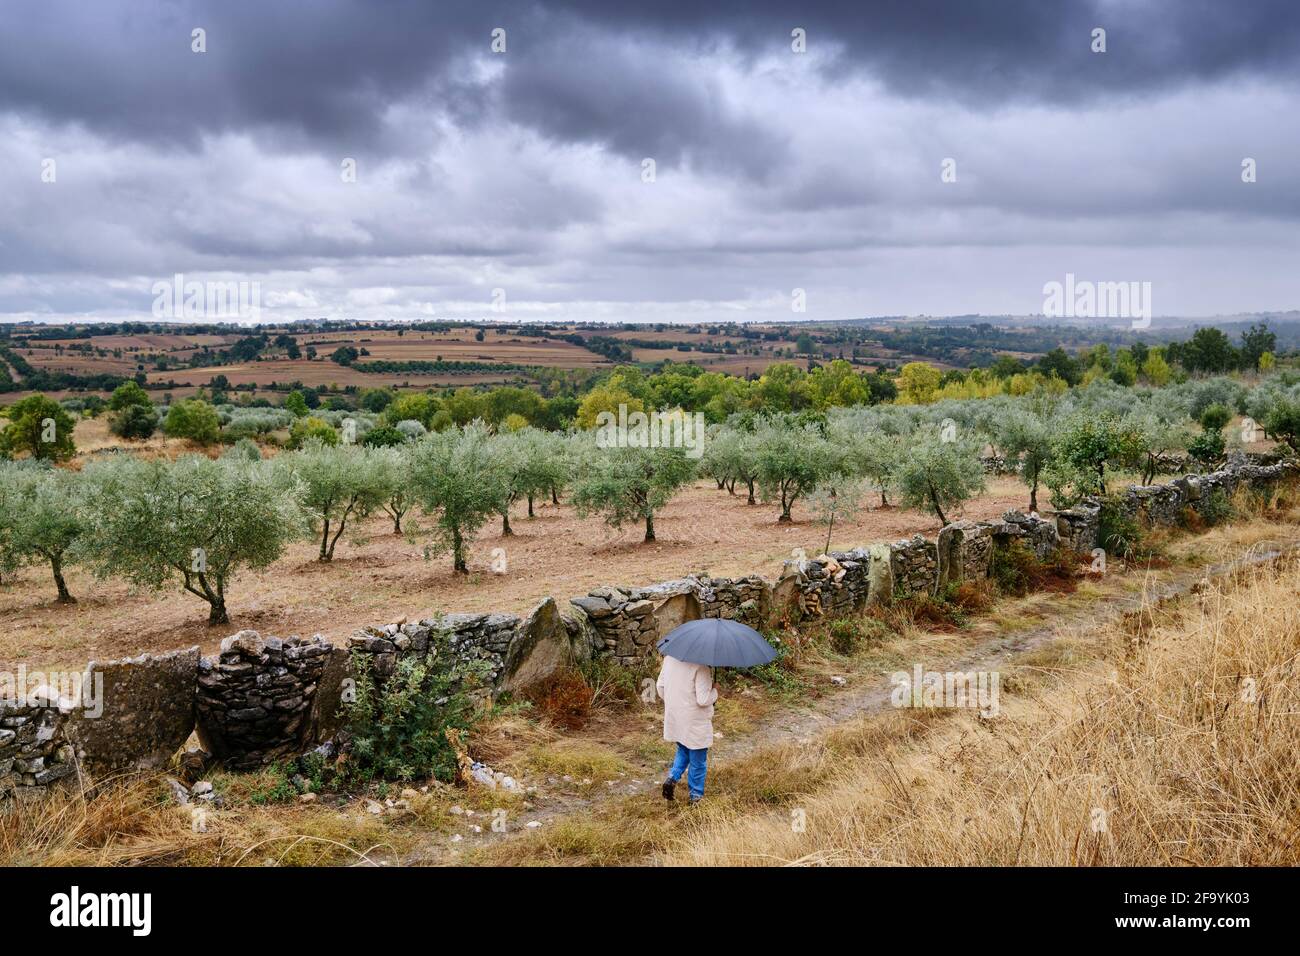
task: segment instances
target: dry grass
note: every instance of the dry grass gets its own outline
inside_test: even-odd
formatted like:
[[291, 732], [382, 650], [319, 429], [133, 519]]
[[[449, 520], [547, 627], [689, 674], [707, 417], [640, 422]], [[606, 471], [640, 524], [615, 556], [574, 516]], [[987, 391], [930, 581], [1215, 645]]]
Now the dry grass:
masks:
[[[1054, 645], [1017, 664], [1023, 697], [1006, 701], [1000, 718], [985, 722], [967, 712], [898, 712], [839, 731], [814, 753], [779, 750], [767, 754], [771, 777], [804, 769], [813, 785], [788, 796], [776, 812], [721, 806], [693, 821], [657, 855], [668, 864], [1103, 865], [1293, 865], [1299, 862], [1300, 776], [1294, 757], [1300, 744], [1296, 681], [1300, 640], [1300, 569], [1292, 563], [1245, 573], [1173, 606], [1152, 611], [1139, 629], [1121, 622], [1092, 633], [1081, 646]], [[791, 811], [799, 811], [806, 824], [799, 833]]]
[[191, 809], [173, 804], [161, 776], [145, 775], [120, 778], [83, 793], [70, 790], [19, 806], [0, 816], [0, 866], [256, 865], [314, 865], [363, 863], [373, 856], [396, 850], [386, 826], [359, 810], [344, 812], [324, 806], [289, 806], [226, 809], [206, 808], [202, 829], [197, 827]]
[[[651, 794], [606, 799], [604, 785], [668, 758], [654, 715], [639, 708], [604, 706], [578, 738], [510, 709], [496, 712], [475, 728], [472, 754], [524, 781], [570, 776], [565, 794], [601, 794], [534, 832], [471, 849], [456, 862], [529, 865], [661, 862], [673, 864], [1295, 864], [1300, 785], [1294, 757], [1300, 738], [1295, 677], [1300, 645], [1300, 570], [1291, 565], [1246, 568], [1188, 597], [1130, 614], [1103, 628], [1088, 623], [1002, 667], [1002, 715], [983, 722], [966, 711], [906, 710], [859, 720], [812, 738], [763, 744], [711, 767], [707, 800], [700, 807], [667, 806]], [[189, 810], [174, 805], [160, 776], [128, 777], [102, 785], [87, 795], [65, 794], [0, 815], [0, 865], [354, 865], [379, 860], [442, 861], [431, 835], [459, 832], [468, 824], [451, 806], [487, 813], [503, 807], [516, 823], [532, 808], [525, 795], [432, 786], [400, 813], [367, 814], [364, 798], [306, 805], [267, 796], [278, 784], [273, 775], [217, 775], [212, 778], [226, 806], [209, 810], [207, 832], [195, 832]], [[1034, 624], [1152, 588], [1172, 571], [1084, 580], [1076, 592], [1005, 598], [962, 631], [929, 632], [908, 617], [895, 633], [863, 614], [849, 655], [834, 650], [833, 622], [818, 622], [788, 635], [800, 705], [835, 673], [875, 677], [916, 660], [941, 660], [983, 635]], [[1295, 515], [1271, 509], [1167, 546], [1176, 566], [1206, 566], [1295, 537]], [[745, 684], [726, 696], [717, 720], [726, 737], [743, 736], [788, 701], [781, 688]], [[1254, 679], [1255, 705], [1241, 699], [1245, 676]], [[1094, 833], [1094, 808], [1104, 811], [1107, 828]], [[791, 828], [795, 810], [807, 821], [802, 833]]]

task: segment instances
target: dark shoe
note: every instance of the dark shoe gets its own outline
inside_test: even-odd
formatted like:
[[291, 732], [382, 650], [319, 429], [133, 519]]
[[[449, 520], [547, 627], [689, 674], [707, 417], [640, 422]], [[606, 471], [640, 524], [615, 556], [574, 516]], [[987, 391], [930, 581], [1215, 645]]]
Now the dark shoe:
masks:
[[674, 793], [676, 781], [669, 779], [662, 784], [662, 793], [664, 798], [669, 801], [674, 800]]

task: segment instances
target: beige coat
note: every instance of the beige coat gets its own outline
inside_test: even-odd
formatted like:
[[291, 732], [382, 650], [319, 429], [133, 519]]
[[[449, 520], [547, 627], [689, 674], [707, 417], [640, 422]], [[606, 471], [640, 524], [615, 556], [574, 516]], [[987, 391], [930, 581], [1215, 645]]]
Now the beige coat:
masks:
[[683, 662], [670, 656], [665, 656], [657, 682], [657, 691], [664, 704], [664, 740], [679, 743], [692, 750], [712, 747], [713, 741], [712, 719], [718, 692], [713, 685], [712, 669], [705, 665]]

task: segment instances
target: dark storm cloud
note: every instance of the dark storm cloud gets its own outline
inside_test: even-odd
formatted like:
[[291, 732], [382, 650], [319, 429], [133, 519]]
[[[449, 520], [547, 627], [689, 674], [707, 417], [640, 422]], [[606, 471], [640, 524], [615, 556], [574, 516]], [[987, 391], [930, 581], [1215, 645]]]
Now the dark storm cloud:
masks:
[[[1069, 101], [1112, 93], [1132, 95], [1196, 80], [1211, 80], [1236, 75], [1280, 75], [1293, 81], [1300, 47], [1300, 5], [1290, 0], [1262, 0], [1237, 3], [1214, 0], [1084, 0], [1062, 3], [1045, 0], [834, 0], [809, 4], [761, 0], [722, 0], [712, 3], [678, 0], [623, 5], [594, 0], [572, 0], [561, 5], [589, 21], [616, 29], [638, 28], [676, 39], [725, 34], [750, 53], [787, 51], [792, 27], [807, 29], [809, 46], [832, 42], [842, 48], [838, 69], [870, 71], [897, 92], [909, 95], [934, 94], [995, 102], [999, 99]], [[1109, 57], [1094, 56], [1090, 48], [1091, 30], [1106, 28]]]
[[[728, 111], [712, 84], [678, 73], [654, 42], [709, 64], [734, 51], [749, 57], [788, 52], [792, 26], [807, 28], [811, 50], [833, 47], [838, 55], [821, 61], [831, 77], [853, 73], [873, 76], [900, 96], [953, 98], [992, 107], [1003, 101], [1075, 102], [1114, 95], [1129, 97], [1194, 81], [1253, 75], [1294, 78], [1300, 43], [1300, 5], [1290, 0], [1146, 0], [1067, 3], [1021, 0], [778, 3], [765, 0], [522, 3], [330, 0], [135, 3], [68, 0], [10, 0], [0, 8], [0, 109], [85, 125], [108, 136], [192, 145], [205, 133], [244, 129], [365, 150], [400, 151], [408, 137], [385, 126], [386, 108], [410, 100], [435, 107], [463, 123], [488, 121], [490, 103], [549, 137], [603, 144], [629, 156], [658, 154], [673, 162], [689, 150], [718, 165], [764, 166], [751, 158], [780, 147], [778, 138]], [[495, 26], [507, 26], [510, 46], [497, 97], [471, 76]], [[1109, 56], [1089, 52], [1090, 30], [1107, 28]], [[190, 51], [190, 29], [207, 29], [208, 53], [198, 57]]]
[[[265, 277], [268, 295], [305, 315], [459, 314], [474, 315], [498, 285], [539, 317], [788, 318], [789, 289], [807, 286], [816, 318], [876, 313], [1033, 309], [1042, 282], [1071, 271], [1162, 279], [1162, 303], [1228, 310], [1246, 304], [1294, 307], [1295, 274], [1274, 267], [1295, 249], [1300, 205], [1300, 133], [1295, 128], [1300, 2], [1181, 0], [976, 0], [808, 3], [726, 0], [436, 2], [416, 0], [7, 0], [0, 4], [0, 313], [131, 315], [157, 275], [204, 270]], [[1239, 175], [1244, 156], [1259, 159], [1259, 182], [1246, 187]], [[791, 28], [807, 29], [808, 56], [791, 54]], [[342, 158], [359, 158], [358, 182], [340, 182]], [[492, 28], [507, 28], [507, 54], [490, 53]], [[1089, 51], [1094, 26], [1108, 30], [1105, 56]], [[46, 157], [59, 160], [57, 186], [39, 178]], [[939, 163], [955, 157], [958, 181], [940, 182]], [[642, 158], [659, 163], [658, 182], [641, 182]], [[193, 28], [207, 30], [207, 53], [190, 52]]]

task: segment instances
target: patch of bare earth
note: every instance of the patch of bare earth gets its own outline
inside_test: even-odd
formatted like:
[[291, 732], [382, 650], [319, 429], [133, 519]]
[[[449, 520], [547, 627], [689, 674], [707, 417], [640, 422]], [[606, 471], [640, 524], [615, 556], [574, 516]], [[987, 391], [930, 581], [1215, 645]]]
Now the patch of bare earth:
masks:
[[[732, 496], [702, 480], [678, 496], [655, 519], [657, 541], [644, 543], [642, 526], [609, 529], [599, 517], [578, 518], [571, 506], [537, 502], [532, 520], [522, 504], [511, 514], [515, 535], [503, 538], [499, 521], [490, 522], [475, 539], [468, 576], [454, 575], [448, 555], [423, 558], [423, 539], [394, 536], [386, 518], [354, 522], [357, 538], [340, 540], [333, 563], [317, 563], [315, 543], [299, 542], [268, 570], [243, 573], [226, 588], [231, 624], [211, 628], [206, 625], [207, 605], [176, 587], [155, 593], [138, 591], [117, 580], [100, 581], [76, 567], [66, 575], [77, 605], [56, 605], [48, 568], [30, 566], [0, 585], [0, 662], [76, 666], [91, 658], [103, 659], [198, 644], [211, 651], [226, 635], [245, 627], [281, 635], [319, 633], [340, 642], [359, 626], [442, 612], [527, 612], [547, 595], [562, 601], [600, 585], [646, 585], [696, 572], [733, 576], [754, 573], [775, 577], [794, 548], [817, 554], [825, 547], [826, 529], [797, 504], [794, 524], [777, 524], [778, 507], [768, 504], [746, 505], [744, 495]], [[893, 508], [864, 511], [855, 521], [836, 525], [832, 548], [847, 548], [938, 531], [938, 520], [919, 512]], [[1017, 480], [991, 480], [988, 492], [966, 506], [963, 517], [983, 520], [1026, 505], [1027, 494]], [[490, 570], [493, 548], [504, 548], [508, 571], [497, 575]]]

